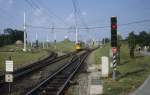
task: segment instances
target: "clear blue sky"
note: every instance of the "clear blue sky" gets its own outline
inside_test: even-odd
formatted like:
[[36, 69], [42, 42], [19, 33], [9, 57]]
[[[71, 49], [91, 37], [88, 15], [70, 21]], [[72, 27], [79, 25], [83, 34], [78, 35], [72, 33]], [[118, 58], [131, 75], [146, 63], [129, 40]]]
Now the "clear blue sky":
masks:
[[[31, 24], [36, 26], [40, 26], [51, 27], [53, 22], [55, 27], [71, 27], [74, 25], [73, 8], [72, 0], [0, 0], [0, 28], [1, 32], [4, 28], [10, 27], [18, 29], [23, 29], [23, 14], [24, 10], [26, 13], [27, 19], [26, 17], [27, 24]], [[84, 18], [85, 23], [89, 26], [109, 26], [110, 24], [110, 17], [113, 16], [117, 16], [118, 18], [118, 24], [122, 24], [141, 20], [150, 19], [150, 0], [78, 0], [81, 12], [82, 18]], [[99, 29], [93, 29], [88, 31], [84, 30], [80, 30], [80, 39], [85, 40], [91, 38], [97, 39], [101, 39], [104, 37], [110, 37], [110, 28], [101, 28]], [[118, 31], [123, 37], [127, 36], [129, 32], [134, 31], [137, 33], [143, 30], [150, 31], [150, 22], [144, 22], [146, 23], [135, 24], [126, 26], [118, 27]], [[35, 39], [35, 34], [36, 30], [38, 33], [38, 39], [41, 40], [46, 40], [47, 36], [49, 40], [53, 40], [53, 33], [51, 33], [52, 29], [35, 29], [28, 27], [27, 26], [28, 40], [34, 41]], [[72, 30], [53, 30], [56, 32], [58, 40], [62, 40], [67, 34], [71, 40], [75, 40], [75, 32]], [[32, 1], [37, 4], [39, 8], [34, 7], [36, 8], [33, 9], [26, 1]], [[84, 27], [84, 25], [80, 21], [78, 22], [80, 27]], [[47, 10], [43, 9], [43, 5], [45, 6]], [[46, 11], [48, 10], [50, 11], [49, 13]], [[66, 24], [63, 23], [65, 22]]]

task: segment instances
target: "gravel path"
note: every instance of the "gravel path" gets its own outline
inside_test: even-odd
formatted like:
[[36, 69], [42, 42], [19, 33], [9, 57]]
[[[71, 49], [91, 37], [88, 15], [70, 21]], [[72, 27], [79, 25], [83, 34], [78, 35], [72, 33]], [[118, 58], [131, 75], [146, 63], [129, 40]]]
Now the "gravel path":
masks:
[[99, 75], [101, 73], [98, 71], [99, 67], [100, 66], [94, 65], [95, 62], [94, 53], [91, 53], [88, 57], [85, 63], [83, 64], [82, 65], [80, 69], [79, 74], [78, 74], [75, 76], [73, 81], [78, 83], [75, 85], [71, 85], [65, 95], [90, 95], [90, 91], [91, 81], [93, 76], [97, 76], [97, 73], [94, 72], [98, 72]]

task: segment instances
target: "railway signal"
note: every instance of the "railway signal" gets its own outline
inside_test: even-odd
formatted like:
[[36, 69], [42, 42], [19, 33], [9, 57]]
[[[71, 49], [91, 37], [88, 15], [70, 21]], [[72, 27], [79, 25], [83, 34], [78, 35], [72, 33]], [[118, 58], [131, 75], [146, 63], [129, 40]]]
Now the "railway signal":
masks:
[[117, 17], [111, 17], [111, 46], [113, 47], [117, 47]]
[[117, 17], [111, 17], [111, 43], [113, 55], [112, 59], [113, 67], [113, 72], [112, 77], [114, 81], [116, 78], [116, 74], [117, 60]]

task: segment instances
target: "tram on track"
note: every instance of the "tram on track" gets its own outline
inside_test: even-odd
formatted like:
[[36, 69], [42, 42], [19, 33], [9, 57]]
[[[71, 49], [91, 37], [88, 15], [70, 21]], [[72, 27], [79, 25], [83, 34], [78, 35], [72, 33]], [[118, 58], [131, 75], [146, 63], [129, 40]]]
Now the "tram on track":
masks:
[[76, 43], [76, 46], [75, 47], [77, 51], [80, 50], [81, 50], [81, 43]]

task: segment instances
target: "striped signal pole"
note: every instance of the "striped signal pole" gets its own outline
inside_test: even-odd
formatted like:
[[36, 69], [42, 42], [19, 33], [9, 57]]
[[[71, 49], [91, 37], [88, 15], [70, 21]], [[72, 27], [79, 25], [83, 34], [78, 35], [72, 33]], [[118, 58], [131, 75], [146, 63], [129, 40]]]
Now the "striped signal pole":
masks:
[[113, 60], [112, 58], [113, 62], [112, 60], [113, 66], [113, 72], [112, 79], [115, 80], [116, 79], [116, 75], [117, 65], [117, 53], [113, 53], [113, 58], [112, 56]]
[[112, 61], [113, 65], [113, 69], [112, 78], [114, 81], [116, 79], [116, 75], [117, 61], [117, 50], [118, 52], [117, 48], [118, 44], [117, 46], [117, 17], [113, 16], [112, 18], [111, 16], [111, 43], [113, 55]]

